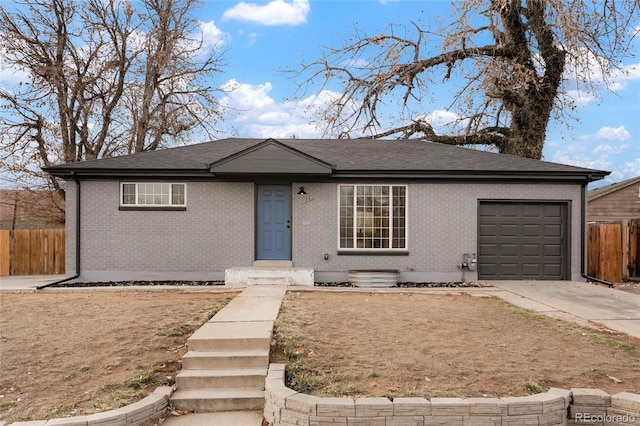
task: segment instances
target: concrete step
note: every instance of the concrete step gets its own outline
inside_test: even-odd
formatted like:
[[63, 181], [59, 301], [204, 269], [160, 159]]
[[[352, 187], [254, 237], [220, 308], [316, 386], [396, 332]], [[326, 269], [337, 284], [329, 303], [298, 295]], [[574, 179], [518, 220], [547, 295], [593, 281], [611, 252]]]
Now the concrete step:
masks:
[[283, 278], [287, 278], [291, 280], [291, 284], [301, 286], [314, 286], [314, 269], [302, 267], [276, 266], [266, 267], [268, 266], [262, 266], [258, 267], [237, 267], [225, 269], [225, 285], [229, 287], [246, 287], [250, 278], [253, 284], [260, 283], [255, 280], [258, 279], [265, 280], [264, 283], [273, 284], [268, 281], [275, 277], [277, 283]]
[[266, 375], [268, 370], [264, 368], [239, 368], [237, 369], [217, 369], [211, 370], [207, 369], [189, 370], [183, 370], [176, 375], [176, 385], [179, 390], [214, 388], [253, 388], [264, 389]]
[[267, 369], [269, 361], [269, 349], [261, 350], [227, 351], [189, 351], [183, 356], [182, 363], [183, 370], [202, 369], [246, 368], [262, 368]]
[[260, 410], [264, 409], [265, 396], [263, 390], [255, 389], [236, 389], [209, 389], [187, 390], [179, 390], [174, 393], [170, 400], [170, 405], [177, 409], [201, 412], [239, 411], [244, 410]]
[[281, 277], [277, 276], [267, 277], [256, 276], [254, 277], [247, 277], [247, 286], [260, 285], [292, 285], [293, 281], [292, 277]]
[[282, 267], [289, 268], [293, 267], [293, 262], [288, 260], [257, 260], [253, 262], [253, 266], [256, 267], [271, 268], [275, 268]]
[[161, 426], [251, 426], [263, 426], [263, 413], [260, 411], [224, 411], [226, 412], [204, 413], [191, 413], [187, 415], [177, 416], [170, 416], [163, 421]]
[[273, 325], [273, 321], [233, 322], [213, 322], [211, 321], [206, 323], [191, 336], [188, 340], [188, 346], [190, 351], [218, 351], [241, 350], [258, 350], [270, 347]]

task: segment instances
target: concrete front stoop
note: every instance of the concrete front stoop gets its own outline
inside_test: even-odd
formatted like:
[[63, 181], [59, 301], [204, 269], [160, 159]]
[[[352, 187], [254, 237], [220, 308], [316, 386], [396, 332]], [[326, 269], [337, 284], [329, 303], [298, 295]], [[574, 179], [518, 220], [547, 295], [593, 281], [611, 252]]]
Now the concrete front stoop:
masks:
[[242, 287], [256, 285], [281, 285], [314, 286], [314, 269], [306, 267], [293, 267], [292, 261], [255, 261], [253, 267], [235, 267], [225, 269], [225, 285], [229, 287]]
[[264, 408], [264, 395], [265, 383], [269, 362], [269, 355], [273, 326], [278, 314], [286, 289], [285, 285], [254, 285], [247, 288], [191, 336], [188, 340], [188, 351], [183, 358], [182, 370], [176, 377], [176, 389], [169, 402], [174, 408], [204, 413], [247, 410], [260, 411]]

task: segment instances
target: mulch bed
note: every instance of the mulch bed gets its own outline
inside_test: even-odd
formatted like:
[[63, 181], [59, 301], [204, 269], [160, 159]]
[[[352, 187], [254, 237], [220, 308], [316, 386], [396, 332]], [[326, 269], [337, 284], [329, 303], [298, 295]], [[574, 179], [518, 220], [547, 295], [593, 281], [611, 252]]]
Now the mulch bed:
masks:
[[[470, 282], [402, 282], [397, 284], [396, 288], [473, 288], [492, 287], [490, 283], [469, 281]], [[332, 282], [330, 283], [315, 283], [315, 286], [320, 287], [350, 287], [357, 288], [349, 282]]]
[[[66, 282], [50, 285], [49, 288], [75, 288], [133, 286], [221, 286], [225, 284], [224, 281], [118, 281], [116, 282]], [[406, 282], [398, 283], [397, 288], [472, 288], [491, 287], [490, 283], [469, 281], [470, 282]], [[336, 282], [322, 283], [316, 282], [314, 286], [321, 287], [343, 287], [347, 288], [352, 287], [357, 287], [348, 282]]]
[[98, 287], [136, 286], [219, 286], [224, 285], [224, 281], [119, 281], [117, 282], [91, 282], [87, 283], [81, 282], [67, 282], [50, 285], [49, 288], [75, 288]]

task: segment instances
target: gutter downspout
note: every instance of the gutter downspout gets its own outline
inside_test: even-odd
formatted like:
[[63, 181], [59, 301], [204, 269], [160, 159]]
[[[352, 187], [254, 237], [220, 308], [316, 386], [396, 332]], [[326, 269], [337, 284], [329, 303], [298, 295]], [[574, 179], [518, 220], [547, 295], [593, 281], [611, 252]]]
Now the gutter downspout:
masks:
[[80, 181], [77, 177], [75, 171], [71, 173], [76, 184], [76, 210], [75, 251], [76, 251], [75, 256], [75, 275], [71, 277], [66, 278], [50, 283], [35, 287], [37, 290], [41, 290], [47, 287], [58, 284], [73, 280], [80, 276], [80, 241], [81, 217], [80, 213], [81, 199], [81, 190]]
[[583, 240], [581, 246], [581, 276], [589, 281], [592, 281], [609, 286], [610, 287], [614, 287], [613, 283], [599, 279], [595, 277], [589, 276], [586, 274], [585, 249], [587, 242], [585, 241], [586, 221], [586, 192], [587, 182], [582, 183], [581, 198], [581, 220], [582, 238]]

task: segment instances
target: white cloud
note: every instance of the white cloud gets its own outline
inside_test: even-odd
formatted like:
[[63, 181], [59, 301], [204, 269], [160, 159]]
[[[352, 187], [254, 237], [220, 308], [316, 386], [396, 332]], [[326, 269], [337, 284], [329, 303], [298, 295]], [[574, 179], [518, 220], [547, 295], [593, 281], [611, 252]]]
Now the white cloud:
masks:
[[422, 118], [433, 127], [434, 131], [438, 134], [444, 134], [448, 133], [453, 134], [463, 132], [468, 123], [468, 120], [462, 118], [459, 114], [445, 110], [434, 110]]
[[556, 152], [552, 160], [553, 162], [598, 170], [611, 170], [613, 163], [607, 154], [601, 154], [596, 156], [582, 152], [571, 152], [571, 150], [561, 151]]
[[616, 68], [610, 67], [606, 59], [595, 55], [586, 48], [576, 48], [568, 57], [563, 76], [563, 89], [566, 95], [572, 99], [577, 106], [584, 106], [593, 101], [599, 99], [599, 94], [607, 90], [618, 92], [624, 90], [630, 80], [640, 80], [640, 63], [630, 64], [621, 64]]
[[0, 47], [0, 87], [6, 88], [7, 87], [29, 82], [30, 80], [29, 74], [24, 69], [18, 68], [7, 62], [2, 59], [6, 54], [6, 50]]
[[285, 125], [290, 118], [290, 114], [284, 111], [268, 111], [264, 113], [257, 116], [258, 122], [263, 123], [269, 125]]
[[224, 12], [222, 16], [222, 20], [236, 20], [252, 22], [264, 25], [272, 26], [277, 25], [290, 25], [294, 26], [306, 23], [310, 8], [309, 0], [294, 0], [290, 3], [283, 0], [273, 0], [264, 5], [242, 2]]
[[228, 40], [230, 36], [222, 31], [218, 28], [213, 20], [206, 22], [203, 21], [199, 22], [199, 26], [202, 32], [203, 40], [203, 48], [206, 50], [216, 50], [223, 46]]
[[276, 102], [268, 95], [272, 88], [272, 84], [268, 82], [260, 85], [253, 85], [241, 83], [234, 79], [231, 79], [221, 86], [222, 90], [228, 93], [221, 101], [224, 106], [239, 111], [245, 111], [250, 112], [251, 110], [263, 108], [273, 105]]
[[625, 163], [618, 168], [617, 172], [621, 175], [619, 180], [623, 180], [638, 176], [640, 176], [640, 156], [631, 161]]
[[322, 132], [317, 120], [318, 112], [339, 94], [327, 91], [296, 101], [276, 102], [270, 95], [272, 88], [271, 83], [267, 82], [255, 85], [230, 80], [221, 87], [228, 93], [221, 101], [224, 118], [223, 122], [230, 123], [238, 133], [244, 137], [277, 138], [293, 137], [302, 138], [313, 138], [321, 136]]
[[29, 74], [19, 69], [13, 68], [6, 68], [2, 67], [0, 70], [0, 86], [5, 87], [19, 84], [28, 82], [30, 79]]
[[607, 144], [599, 144], [594, 148], [593, 153], [598, 153], [617, 154], [621, 153], [630, 148], [630, 145], [626, 144], [618, 145], [619, 146], [614, 146]]
[[576, 106], [581, 107], [585, 106], [589, 103], [598, 99], [596, 95], [585, 90], [569, 89], [565, 91], [566, 95], [573, 101]]
[[601, 139], [608, 140], [621, 141], [629, 139], [631, 136], [624, 126], [620, 126], [615, 128], [611, 127], [602, 127], [596, 132], [596, 136]]

